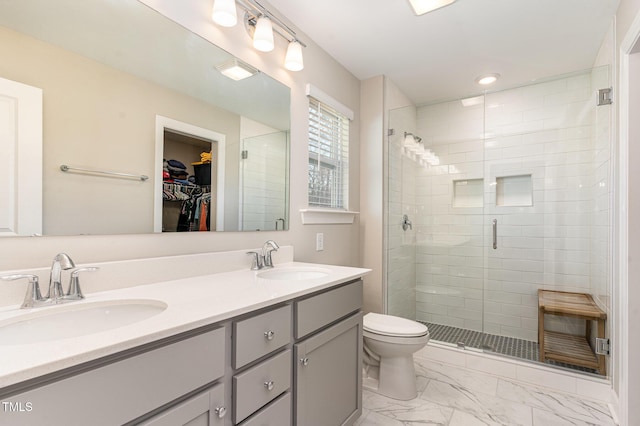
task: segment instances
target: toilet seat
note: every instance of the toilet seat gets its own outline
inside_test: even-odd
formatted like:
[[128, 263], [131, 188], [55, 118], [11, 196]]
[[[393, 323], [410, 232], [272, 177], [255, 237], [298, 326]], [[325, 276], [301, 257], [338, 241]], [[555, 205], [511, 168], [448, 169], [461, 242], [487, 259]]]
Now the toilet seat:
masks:
[[394, 316], [374, 313], [369, 313], [364, 316], [363, 323], [363, 330], [379, 335], [393, 337], [418, 337], [427, 336], [429, 332], [425, 325], [412, 320]]

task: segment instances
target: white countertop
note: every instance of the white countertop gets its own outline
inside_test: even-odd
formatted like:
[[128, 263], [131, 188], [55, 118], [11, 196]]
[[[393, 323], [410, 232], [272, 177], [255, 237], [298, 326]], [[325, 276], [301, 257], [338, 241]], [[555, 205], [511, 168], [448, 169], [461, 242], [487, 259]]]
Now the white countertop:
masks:
[[309, 268], [320, 269], [329, 274], [325, 277], [298, 281], [264, 279], [258, 276], [259, 271], [241, 270], [175, 280], [88, 294], [84, 300], [55, 306], [23, 310], [14, 305], [0, 309], [0, 325], [14, 322], [21, 316], [62, 309], [72, 309], [83, 304], [119, 300], [153, 300], [166, 304], [167, 308], [159, 314], [129, 325], [83, 336], [30, 344], [6, 345], [0, 341], [0, 388], [73, 366], [203, 326], [223, 321], [233, 317], [321, 290], [366, 275], [370, 269], [292, 262], [279, 265], [274, 269], [299, 268]]

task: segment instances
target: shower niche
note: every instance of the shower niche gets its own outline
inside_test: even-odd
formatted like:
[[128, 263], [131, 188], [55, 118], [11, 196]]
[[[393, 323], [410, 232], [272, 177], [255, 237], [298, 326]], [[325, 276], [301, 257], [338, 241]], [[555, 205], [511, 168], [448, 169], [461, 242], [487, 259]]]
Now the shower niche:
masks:
[[496, 178], [496, 206], [527, 207], [533, 206], [533, 195], [532, 176], [530, 175], [508, 176]]
[[453, 207], [483, 207], [484, 187], [484, 179], [480, 178], [481, 179], [475, 179], [453, 180]]
[[[460, 100], [420, 106], [409, 106], [389, 111], [388, 162], [388, 202], [386, 214], [386, 313], [428, 323], [433, 339], [456, 346], [470, 347], [533, 360], [538, 360], [538, 289], [588, 293], [604, 311], [610, 312], [611, 289], [610, 266], [610, 227], [611, 109], [609, 105], [597, 106], [597, 89], [610, 86], [610, 67], [604, 66], [480, 96], [481, 102], [468, 106]], [[559, 321], [548, 325], [557, 331], [584, 335], [584, 326]], [[409, 239], [401, 226], [402, 213], [412, 212], [413, 233]], [[405, 134], [417, 135], [415, 145], [408, 152]]]

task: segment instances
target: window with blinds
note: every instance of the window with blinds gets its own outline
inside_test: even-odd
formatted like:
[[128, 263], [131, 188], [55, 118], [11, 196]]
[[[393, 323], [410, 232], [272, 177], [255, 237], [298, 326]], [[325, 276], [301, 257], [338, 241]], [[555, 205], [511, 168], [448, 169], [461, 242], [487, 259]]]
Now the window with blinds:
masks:
[[349, 119], [334, 109], [310, 96], [309, 101], [309, 155], [308, 176], [309, 206], [339, 209], [348, 209], [348, 162], [349, 140]]

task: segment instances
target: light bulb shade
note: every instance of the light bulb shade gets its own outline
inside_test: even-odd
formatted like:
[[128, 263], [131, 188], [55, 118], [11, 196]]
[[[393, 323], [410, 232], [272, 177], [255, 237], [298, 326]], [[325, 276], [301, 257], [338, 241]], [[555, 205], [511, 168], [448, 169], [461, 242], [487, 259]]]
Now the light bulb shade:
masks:
[[272, 24], [270, 19], [265, 16], [261, 16], [256, 23], [255, 30], [253, 38], [253, 46], [258, 50], [264, 52], [268, 52], [274, 50], [274, 38]]
[[302, 51], [302, 45], [298, 41], [294, 40], [289, 43], [285, 59], [285, 68], [291, 71], [301, 71], [304, 67]]
[[213, 7], [212, 16], [212, 20], [217, 24], [221, 26], [228, 27], [234, 27], [237, 23], [237, 12], [236, 7], [235, 0], [214, 0]]

